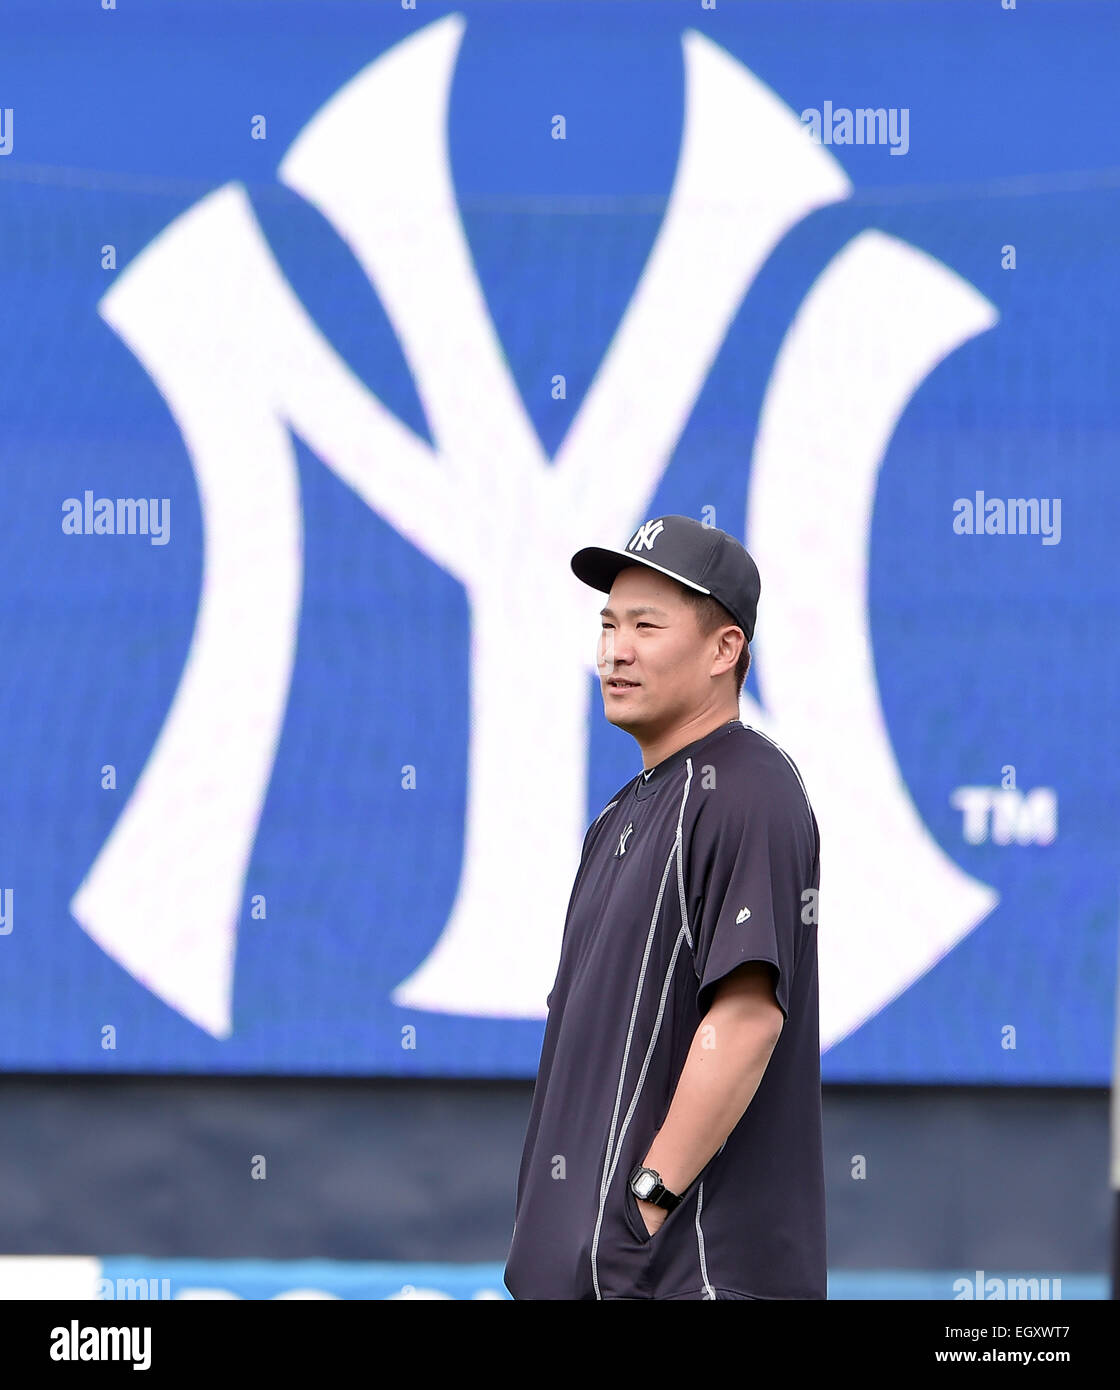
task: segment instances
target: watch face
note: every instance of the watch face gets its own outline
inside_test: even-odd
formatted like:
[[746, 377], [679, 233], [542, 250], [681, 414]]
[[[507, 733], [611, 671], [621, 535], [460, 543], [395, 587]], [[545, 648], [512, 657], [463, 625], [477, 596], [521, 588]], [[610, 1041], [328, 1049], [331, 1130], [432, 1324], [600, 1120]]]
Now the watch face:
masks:
[[651, 1174], [647, 1172], [642, 1172], [637, 1178], [634, 1185], [637, 1195], [645, 1200], [653, 1190], [655, 1185], [655, 1180]]

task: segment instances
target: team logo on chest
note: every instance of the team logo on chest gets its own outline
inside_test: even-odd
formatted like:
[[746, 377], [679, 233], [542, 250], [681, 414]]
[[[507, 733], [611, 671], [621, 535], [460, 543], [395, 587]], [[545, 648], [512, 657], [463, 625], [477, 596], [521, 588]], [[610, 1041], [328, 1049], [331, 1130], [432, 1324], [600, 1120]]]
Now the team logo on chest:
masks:
[[627, 843], [634, 829], [633, 823], [631, 821], [621, 833], [617, 847], [612, 857], [620, 858], [624, 855], [627, 849]]

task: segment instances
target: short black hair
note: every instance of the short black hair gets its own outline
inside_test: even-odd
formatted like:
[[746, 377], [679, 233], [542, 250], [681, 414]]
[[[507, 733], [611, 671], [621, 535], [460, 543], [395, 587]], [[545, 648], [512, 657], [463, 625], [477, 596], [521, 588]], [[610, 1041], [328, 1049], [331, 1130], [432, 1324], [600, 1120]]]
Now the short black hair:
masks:
[[[711, 596], [703, 594], [685, 585], [679, 585], [683, 597], [695, 613], [698, 627], [702, 635], [707, 636], [721, 626], [732, 625], [742, 627], [721, 603]], [[751, 662], [749, 643], [745, 640], [735, 668], [736, 694], [741, 693]]]

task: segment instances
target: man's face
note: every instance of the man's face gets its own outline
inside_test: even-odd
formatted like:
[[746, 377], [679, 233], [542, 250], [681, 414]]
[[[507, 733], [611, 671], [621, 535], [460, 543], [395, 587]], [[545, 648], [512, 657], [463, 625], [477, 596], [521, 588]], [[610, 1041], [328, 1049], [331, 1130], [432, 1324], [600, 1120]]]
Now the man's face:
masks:
[[694, 609], [681, 597], [678, 583], [640, 564], [625, 567], [615, 579], [604, 607], [597, 660], [607, 720], [628, 731], [653, 735], [676, 724], [714, 701], [716, 693], [711, 671], [719, 631], [706, 638], [700, 635]]

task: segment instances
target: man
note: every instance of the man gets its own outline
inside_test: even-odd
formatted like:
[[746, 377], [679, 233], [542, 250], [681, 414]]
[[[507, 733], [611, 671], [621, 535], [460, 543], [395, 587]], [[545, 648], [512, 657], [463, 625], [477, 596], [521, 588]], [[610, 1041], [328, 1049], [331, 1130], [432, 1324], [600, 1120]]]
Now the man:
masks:
[[606, 718], [637, 740], [645, 767], [613, 797], [587, 831], [568, 909], [519, 1175], [514, 1228], [504, 1281], [515, 1299], [787, 1299], [827, 1297], [816, 932], [820, 840], [816, 820], [795, 765], [774, 742], [738, 720], [739, 695], [749, 664], [760, 584], [754, 561], [732, 536], [679, 515], [646, 520], [622, 550], [583, 548], [570, 562], [577, 578], [607, 594], [598, 662]]

